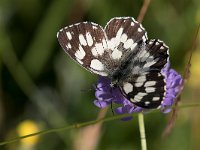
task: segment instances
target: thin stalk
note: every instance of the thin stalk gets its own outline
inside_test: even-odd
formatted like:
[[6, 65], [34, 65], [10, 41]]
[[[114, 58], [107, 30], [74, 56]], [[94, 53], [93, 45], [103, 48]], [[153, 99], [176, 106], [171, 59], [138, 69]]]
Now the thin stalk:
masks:
[[138, 116], [138, 121], [140, 134], [141, 148], [141, 150], [147, 150], [147, 145], [145, 133], [144, 117], [143, 113], [139, 113]]
[[[137, 113], [133, 113], [135, 114], [125, 114], [113, 116], [108, 117], [104, 118], [98, 118], [95, 120], [79, 123], [71, 125], [67, 125], [62, 127], [57, 128], [53, 128], [44, 130], [34, 133], [18, 137], [5, 141], [0, 142], [0, 146], [12, 143], [26, 138], [31, 137], [38, 135], [42, 135], [52, 133], [59, 132], [63, 131], [62, 132], [73, 129], [80, 128], [86, 126], [95, 124], [101, 122], [107, 122], [119, 119], [126, 118], [131, 116], [136, 117]], [[200, 103], [190, 103], [186, 104], [183, 104], [178, 106], [179, 109], [192, 108], [196, 107], [200, 107]], [[142, 117], [140, 120], [140, 115], [138, 115], [139, 125], [140, 127], [140, 124], [143, 124], [144, 127], [143, 113], [142, 115]], [[161, 112], [157, 109], [151, 111], [151, 114]], [[140, 123], [140, 121], [141, 119], [143, 123]], [[144, 150], [146, 149], [141, 149]]]

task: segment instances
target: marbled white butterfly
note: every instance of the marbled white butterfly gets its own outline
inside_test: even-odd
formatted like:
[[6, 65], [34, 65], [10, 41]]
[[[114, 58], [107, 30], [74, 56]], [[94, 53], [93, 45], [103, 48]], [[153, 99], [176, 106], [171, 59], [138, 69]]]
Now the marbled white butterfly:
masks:
[[119, 87], [123, 95], [133, 103], [141, 107], [148, 108], [158, 108], [165, 96], [166, 87], [165, 78], [160, 71], [168, 61], [168, 47], [162, 41], [155, 39], [148, 40], [146, 31], [141, 24], [136, 21], [131, 17], [115, 17], [108, 22], [104, 29], [100, 25], [90, 22], [82, 22], [62, 28], [57, 34], [58, 41], [68, 55], [82, 66], [91, 72], [102, 76], [106, 76], [111, 79], [111, 86], [115, 86]]

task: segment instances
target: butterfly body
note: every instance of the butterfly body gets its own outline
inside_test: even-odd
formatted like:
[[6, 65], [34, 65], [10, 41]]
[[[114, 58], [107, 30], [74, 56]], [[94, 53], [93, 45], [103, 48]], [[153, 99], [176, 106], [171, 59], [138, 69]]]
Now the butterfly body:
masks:
[[93, 73], [110, 78], [111, 82], [111, 86], [119, 87], [123, 95], [133, 103], [144, 108], [158, 108], [165, 96], [165, 78], [160, 71], [164, 67], [168, 60], [168, 48], [162, 41], [154, 39], [150, 40], [147, 40], [147, 35], [145, 30], [142, 25], [130, 17], [116, 17], [109, 21], [104, 29], [100, 26], [94, 23], [88, 22], [83, 22], [66, 27], [60, 30], [57, 35], [60, 44], [67, 54], [83, 67]]

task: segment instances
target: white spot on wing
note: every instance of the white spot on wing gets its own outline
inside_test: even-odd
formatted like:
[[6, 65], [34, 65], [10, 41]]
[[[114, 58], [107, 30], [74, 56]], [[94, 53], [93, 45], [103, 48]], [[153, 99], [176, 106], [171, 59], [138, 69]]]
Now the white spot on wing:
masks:
[[127, 39], [127, 35], [124, 33], [123, 33], [120, 40], [121, 42], [125, 43], [125, 42]]
[[142, 56], [140, 54], [141, 62], [147, 61], [146, 60], [149, 56], [150, 58], [150, 53], [146, 51], [145, 52], [147, 53], [143, 53]]
[[97, 29], [97, 26], [92, 26], [93, 29]]
[[150, 102], [149, 101], [145, 101], [145, 104], [146, 106], [150, 104]]
[[137, 82], [142, 82], [142, 84], [145, 80], [146, 82], [146, 76], [139, 76], [136, 81]]
[[127, 94], [133, 91], [133, 85], [127, 82], [128, 83], [125, 83], [123, 84], [123, 88], [126, 94]]
[[153, 97], [152, 101], [158, 101], [160, 98], [161, 97]]
[[154, 86], [156, 83], [156, 81], [147, 81], [144, 85], [145, 87]]
[[138, 102], [132, 98], [130, 98], [130, 101], [133, 102]]
[[112, 58], [115, 59], [120, 59], [122, 55], [122, 52], [117, 49], [115, 49], [112, 53]]
[[154, 58], [153, 56], [149, 56], [148, 59], [147, 57], [145, 61], [145, 59], [141, 59], [142, 62], [146, 61], [147, 62], [151, 62], [155, 59]]
[[160, 49], [164, 49], [164, 46], [161, 46]]
[[143, 82], [139, 82], [134, 84], [136, 88], [137, 87], [141, 87], [143, 84]]
[[148, 44], [151, 45], [153, 44], [153, 40], [151, 40], [151, 42], [150, 40]]
[[98, 54], [96, 50], [96, 47], [93, 47], [91, 50], [91, 51], [94, 57], [95, 55], [95, 57], [98, 56]]
[[123, 32], [123, 28], [120, 28], [117, 33], [116, 35], [116, 39], [119, 39], [121, 36]]
[[134, 99], [136, 102], [140, 102], [141, 100], [143, 98], [137, 95], [136, 96], [135, 94]]
[[108, 48], [112, 50], [114, 49], [115, 45], [116, 41], [115, 43], [116, 39], [115, 38], [111, 38], [113, 39], [108, 40], [107, 44], [108, 42]]
[[128, 39], [124, 44], [124, 48], [127, 49], [128, 49], [132, 46], [133, 42], [133, 40], [132, 39]]
[[155, 92], [155, 88], [153, 87], [146, 87], [145, 90], [148, 94], [149, 93]]
[[97, 74], [99, 74], [99, 75], [103, 76], [107, 76], [109, 75], [105, 72], [101, 72]]
[[103, 46], [103, 48], [106, 49], [107, 48], [107, 44], [105, 39], [102, 40]]
[[67, 48], [71, 49], [72, 48], [70, 43], [68, 43], [67, 46]]
[[72, 36], [70, 32], [66, 32], [66, 34], [69, 40], [73, 39], [72, 38]]
[[88, 45], [88, 46], [92, 46], [93, 44], [93, 39], [90, 33], [88, 31], [86, 34], [86, 38]]
[[131, 26], [134, 26], [135, 23], [133, 22], [131, 22]]
[[157, 41], [155, 45], [159, 45], [159, 41], [158, 43]]
[[81, 33], [79, 36], [79, 40], [81, 44], [82, 45], [86, 46], [87, 44], [85, 39], [83, 35]]
[[[103, 39], [102, 43], [97, 43], [96, 42], [95, 47], [92, 48], [91, 51], [94, 57], [95, 56], [102, 55], [104, 53], [104, 49], [105, 49], [107, 45], [106, 46], [106, 41], [104, 40]], [[102, 46], [102, 44], [103, 44], [103, 45]]]
[[131, 51], [134, 50], [137, 45], [137, 43], [133, 43], [135, 44], [132, 44], [131, 49]]
[[145, 42], [147, 39], [145, 35], [143, 37], [142, 35], [142, 40]]
[[150, 53], [148, 52], [142, 57], [147, 57], [145, 58], [150, 57]]
[[135, 66], [132, 71], [132, 74], [138, 74], [141, 69], [139, 66]]
[[75, 55], [78, 59], [82, 60], [85, 56], [86, 54], [84, 50], [80, 44], [79, 46], [79, 50], [76, 51]]
[[120, 28], [117, 33], [116, 35], [115, 42], [115, 46], [118, 46], [119, 45], [121, 36], [123, 32], [123, 28]]
[[157, 62], [156, 60], [149, 62], [148, 63], [147, 61], [143, 67], [146, 68], [150, 67], [151, 66]]
[[99, 60], [95, 59], [94, 58], [91, 62], [90, 67], [94, 69], [95, 70], [99, 70], [100, 71], [104, 70], [104, 66]]
[[140, 28], [138, 28], [138, 32], [142, 32], [142, 29]]
[[147, 95], [147, 93], [138, 92], [137, 95], [138, 95], [142, 97]]
[[142, 29], [140, 28], [138, 28], [138, 32], [142, 32]]
[[149, 53], [145, 50], [142, 50], [142, 51], [139, 55], [140, 58], [144, 58], [142, 57], [147, 53]]
[[102, 55], [104, 53], [104, 49], [102, 43], [96, 43], [95, 45], [97, 53], [100, 55]]

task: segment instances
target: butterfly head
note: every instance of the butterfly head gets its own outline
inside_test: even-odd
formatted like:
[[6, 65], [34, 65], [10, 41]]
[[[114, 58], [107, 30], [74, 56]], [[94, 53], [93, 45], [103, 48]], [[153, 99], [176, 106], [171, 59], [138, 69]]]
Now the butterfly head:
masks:
[[120, 84], [121, 79], [120, 81], [121, 76], [121, 72], [117, 69], [116, 70], [112, 72], [109, 76], [110, 80], [111, 80], [111, 84], [109, 85], [112, 87], [118, 87]]
[[118, 85], [118, 81], [116, 79], [115, 81], [111, 81], [110, 86], [112, 88], [119, 86]]

